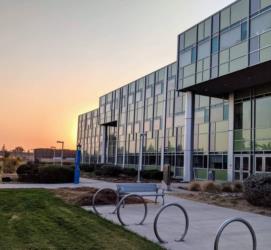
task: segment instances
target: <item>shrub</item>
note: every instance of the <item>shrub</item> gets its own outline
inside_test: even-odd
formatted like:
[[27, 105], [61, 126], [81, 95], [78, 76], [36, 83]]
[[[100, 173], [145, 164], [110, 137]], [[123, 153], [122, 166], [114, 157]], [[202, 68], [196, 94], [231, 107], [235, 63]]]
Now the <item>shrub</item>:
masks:
[[39, 180], [39, 174], [38, 165], [34, 163], [29, 162], [27, 163], [22, 165], [18, 167], [16, 171], [18, 176], [18, 180], [22, 182], [38, 182]]
[[81, 164], [80, 167], [81, 170], [87, 172], [94, 172], [95, 170], [95, 165], [93, 164]]
[[122, 173], [122, 168], [118, 166], [110, 165], [104, 165], [100, 168], [98, 168], [95, 170], [95, 174], [98, 176], [102, 176], [117, 177]]
[[137, 176], [137, 170], [134, 168], [123, 168], [122, 171], [123, 175], [130, 176], [128, 177], [133, 177]]
[[271, 173], [258, 173], [260, 174], [256, 174], [252, 175], [244, 181], [244, 195], [247, 201], [252, 204], [258, 206], [260, 206], [271, 207]]
[[239, 193], [244, 191], [244, 188], [242, 183], [238, 181], [237, 181], [233, 183], [233, 192]]
[[201, 190], [201, 186], [199, 182], [194, 181], [190, 183], [189, 182], [188, 189], [190, 191], [200, 191]]
[[141, 176], [146, 179], [161, 180], [163, 179], [163, 172], [162, 172], [159, 170], [144, 170], [142, 171], [141, 172]]
[[203, 192], [216, 193], [221, 191], [221, 190], [220, 186], [211, 181], [204, 181], [206, 182], [202, 182], [201, 185], [201, 189]]
[[19, 163], [19, 159], [15, 158], [4, 158], [3, 161], [3, 173], [15, 173], [16, 171], [16, 169]]
[[41, 166], [39, 169], [39, 181], [42, 183], [66, 183], [73, 182], [74, 176], [74, 170], [72, 167], [60, 166]]
[[233, 185], [231, 183], [227, 182], [226, 183], [222, 183], [221, 186], [221, 190], [222, 192], [226, 192], [230, 193], [233, 192]]

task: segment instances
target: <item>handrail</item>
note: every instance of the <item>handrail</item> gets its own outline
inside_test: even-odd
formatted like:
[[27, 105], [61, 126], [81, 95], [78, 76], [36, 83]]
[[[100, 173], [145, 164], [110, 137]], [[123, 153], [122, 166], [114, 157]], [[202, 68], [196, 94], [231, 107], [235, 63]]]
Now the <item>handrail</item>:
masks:
[[138, 194], [136, 194], [130, 193], [132, 194], [128, 194], [123, 197], [119, 202], [116, 207], [117, 215], [118, 219], [123, 226], [127, 226], [123, 221], [120, 215], [120, 208], [123, 203], [124, 203], [127, 198], [132, 197], [136, 197], [140, 198], [143, 202], [144, 206], [144, 214], [143, 219], [136, 225], [142, 225], [144, 222], [146, 218], [148, 212], [147, 205], [143, 197]]
[[162, 239], [159, 234], [157, 229], [157, 225], [160, 214], [167, 208], [173, 206], [180, 208], [183, 213], [184, 213], [185, 219], [185, 228], [184, 232], [179, 240], [174, 240], [177, 242], [183, 241], [188, 231], [189, 225], [189, 219], [188, 215], [186, 211], [180, 204], [176, 203], [169, 203], [171, 204], [164, 205], [158, 212], [155, 217], [154, 224], [153, 223], [154, 229], [154, 231], [155, 235], [161, 244], [162, 243], [168, 243]]
[[97, 215], [101, 215], [100, 214], [96, 208], [96, 204], [95, 203], [97, 195], [101, 192], [106, 190], [111, 191], [113, 191], [116, 195], [116, 204], [118, 203], [119, 197], [119, 196], [116, 190], [109, 188], [101, 188], [93, 195], [92, 200], [92, 206], [94, 211]]
[[222, 233], [225, 228], [230, 224], [234, 222], [240, 222], [247, 226], [251, 234], [253, 242], [253, 250], [256, 250], [257, 248], [257, 244], [256, 235], [254, 230], [250, 223], [246, 221], [246, 220], [242, 218], [237, 217], [225, 221], [219, 228], [217, 232], [214, 244], [214, 250], [218, 250], [219, 241]]

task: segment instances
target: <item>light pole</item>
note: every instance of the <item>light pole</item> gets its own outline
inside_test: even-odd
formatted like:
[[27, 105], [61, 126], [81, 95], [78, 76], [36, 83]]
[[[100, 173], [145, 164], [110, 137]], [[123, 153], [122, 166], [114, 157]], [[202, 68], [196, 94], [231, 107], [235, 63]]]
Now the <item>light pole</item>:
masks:
[[63, 166], [63, 155], [64, 145], [64, 141], [57, 141], [57, 143], [62, 144], [61, 157], [61, 166]]
[[143, 158], [143, 148], [144, 138], [146, 134], [147, 133], [140, 133], [140, 151], [139, 160], [137, 177], [137, 182], [139, 183], [141, 182], [140, 177], [140, 171], [142, 170]]
[[55, 155], [56, 147], [52, 146], [51, 145], [51, 149], [53, 149], [53, 163], [55, 166]]

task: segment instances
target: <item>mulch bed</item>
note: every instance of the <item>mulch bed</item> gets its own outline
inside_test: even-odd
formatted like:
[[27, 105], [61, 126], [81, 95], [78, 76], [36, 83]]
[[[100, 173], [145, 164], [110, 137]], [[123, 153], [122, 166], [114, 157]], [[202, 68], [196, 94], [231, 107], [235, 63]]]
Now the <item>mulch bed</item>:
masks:
[[242, 193], [216, 193], [198, 192], [195, 192], [191, 193], [177, 193], [173, 195], [186, 199], [205, 203], [213, 205], [240, 210], [241, 211], [250, 212], [271, 217], [271, 208], [267, 207], [260, 207], [254, 206], [247, 202], [244, 197]]
[[[81, 206], [88, 206], [92, 205], [92, 200], [93, 196], [97, 191], [98, 189], [90, 187], [81, 187], [77, 188], [62, 188], [51, 191], [57, 196], [66, 202], [70, 204]], [[98, 205], [109, 205], [116, 204], [116, 194], [109, 190], [105, 190], [98, 194], [96, 198], [96, 202], [94, 202]], [[143, 203], [138, 198], [134, 197], [129, 197], [131, 198], [126, 199], [125, 203], [128, 204], [138, 204]], [[152, 201], [146, 200], [144, 201], [148, 202]]]

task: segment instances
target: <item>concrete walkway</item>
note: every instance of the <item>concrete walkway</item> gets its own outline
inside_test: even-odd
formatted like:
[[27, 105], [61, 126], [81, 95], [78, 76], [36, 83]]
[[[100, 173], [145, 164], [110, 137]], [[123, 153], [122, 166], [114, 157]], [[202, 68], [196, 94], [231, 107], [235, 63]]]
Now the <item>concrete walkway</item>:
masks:
[[[159, 232], [161, 237], [169, 243], [161, 245], [168, 249], [201, 250], [209, 250], [213, 249], [214, 241], [216, 233], [220, 225], [227, 219], [235, 217], [240, 217], [245, 219], [251, 223], [256, 233], [258, 244], [257, 250], [271, 250], [271, 217], [262, 216], [256, 214], [239, 211], [196, 202], [183, 199], [168, 194], [166, 197], [166, 203], [176, 202], [182, 205], [187, 211], [189, 216], [190, 222], [189, 230], [184, 242], [176, 242], [173, 240], [180, 237], [184, 229], [184, 215], [176, 208], [169, 208], [162, 213], [158, 223]], [[139, 226], [135, 224], [140, 221], [143, 215], [143, 205], [126, 205], [125, 208], [121, 208], [122, 219], [126, 224], [130, 224], [126, 228], [134, 232], [155, 242], [158, 242], [153, 231], [153, 222], [156, 214], [162, 205], [152, 203], [148, 203], [148, 214], [143, 226]], [[219, 246], [219, 250], [247, 250], [252, 249], [252, 240], [247, 228], [243, 225], [239, 223], [234, 223], [226, 228], [221, 238]], [[80, 185], [68, 184], [0, 184], [0, 188], [46, 188], [51, 189], [55, 188], [68, 187], [73, 188], [86, 186], [99, 188], [104, 187], [113, 188], [117, 187], [115, 183], [106, 182], [82, 178]], [[111, 213], [115, 207], [111, 206], [102, 206], [97, 208], [102, 214], [103, 217], [116, 223], [120, 224], [116, 215]], [[83, 207], [87, 210], [92, 210], [92, 207]]]

